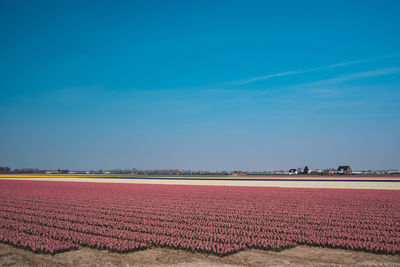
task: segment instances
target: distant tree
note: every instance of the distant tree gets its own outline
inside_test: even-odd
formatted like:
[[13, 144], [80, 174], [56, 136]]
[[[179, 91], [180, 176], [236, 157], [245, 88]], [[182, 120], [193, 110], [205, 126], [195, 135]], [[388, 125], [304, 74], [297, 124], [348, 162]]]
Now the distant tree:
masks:
[[303, 174], [308, 174], [309, 173], [309, 169], [308, 166], [305, 166], [303, 172]]
[[7, 174], [11, 172], [10, 168], [8, 167], [0, 167], [0, 173], [6, 173]]

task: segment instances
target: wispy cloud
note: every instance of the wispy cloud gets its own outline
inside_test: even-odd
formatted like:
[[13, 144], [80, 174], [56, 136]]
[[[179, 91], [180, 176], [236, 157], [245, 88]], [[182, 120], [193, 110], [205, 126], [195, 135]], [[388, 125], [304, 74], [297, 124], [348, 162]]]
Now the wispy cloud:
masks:
[[277, 77], [281, 77], [301, 74], [320, 71], [332, 69], [337, 68], [364, 63], [379, 60], [390, 58], [399, 57], [400, 53], [393, 54], [384, 56], [361, 59], [353, 61], [342, 62], [340, 63], [308, 69], [302, 69], [289, 71], [278, 73], [265, 75], [238, 81], [235, 81], [227, 83], [228, 86], [235, 86], [247, 84], [259, 81], [266, 80]]
[[341, 82], [359, 79], [373, 77], [386, 75], [398, 73], [400, 72], [400, 67], [395, 67], [391, 68], [386, 68], [370, 71], [346, 75], [333, 78], [322, 80], [307, 83], [299, 84], [292, 87], [312, 87], [324, 85], [340, 83]]

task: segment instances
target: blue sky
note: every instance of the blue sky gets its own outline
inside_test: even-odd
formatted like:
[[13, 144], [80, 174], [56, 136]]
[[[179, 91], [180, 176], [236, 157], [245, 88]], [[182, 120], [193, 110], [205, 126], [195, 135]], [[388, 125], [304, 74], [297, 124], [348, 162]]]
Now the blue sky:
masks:
[[266, 170], [295, 168], [307, 165], [311, 168], [335, 167], [340, 164], [349, 164], [355, 169], [400, 169], [400, 15], [400, 1], [119, 1], [0, 1], [0, 119], [0, 166], [21, 167], [85, 169], [132, 168], [150, 169], [165, 168], [223, 170]]

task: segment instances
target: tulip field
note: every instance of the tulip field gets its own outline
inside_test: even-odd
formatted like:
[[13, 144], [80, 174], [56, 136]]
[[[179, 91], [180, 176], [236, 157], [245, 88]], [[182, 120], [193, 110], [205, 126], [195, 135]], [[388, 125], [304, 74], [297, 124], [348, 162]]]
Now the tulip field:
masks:
[[300, 245], [304, 245], [346, 249], [388, 254], [400, 254], [400, 190], [323, 189], [264, 187], [168, 185], [68, 182], [0, 180], [0, 242], [42, 253], [56, 253], [78, 248], [83, 246], [124, 253], [154, 247], [165, 247], [212, 254], [223, 256], [249, 248], [268, 250], [280, 250]]

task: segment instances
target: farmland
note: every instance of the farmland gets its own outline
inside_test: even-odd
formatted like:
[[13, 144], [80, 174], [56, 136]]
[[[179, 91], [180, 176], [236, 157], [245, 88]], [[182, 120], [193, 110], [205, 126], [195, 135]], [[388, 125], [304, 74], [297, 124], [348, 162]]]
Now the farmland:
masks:
[[161, 247], [224, 256], [248, 249], [258, 249], [272, 251], [278, 251], [302, 245], [397, 255], [400, 253], [400, 190], [329, 189], [295, 188], [206, 186], [67, 182], [0, 180], [0, 240], [4, 243], [36, 252], [52, 254], [88, 247], [122, 253], [141, 250], [153, 247]]
[[179, 177], [171, 177], [167, 176], [155, 177], [125, 177], [115, 176], [117, 177], [89, 175], [85, 176], [63, 175], [0, 175], [0, 180], [19, 180], [42, 181], [88, 182], [105, 183], [151, 184], [182, 185], [199, 185], [222, 186], [241, 186], [264, 187], [277, 187], [300, 188], [326, 188], [359, 189], [373, 189], [400, 190], [400, 177], [396, 176], [375, 177], [345, 176], [327, 177], [315, 176], [259, 176], [253, 177], [249, 176], [239, 177], [193, 177], [189, 176]]

